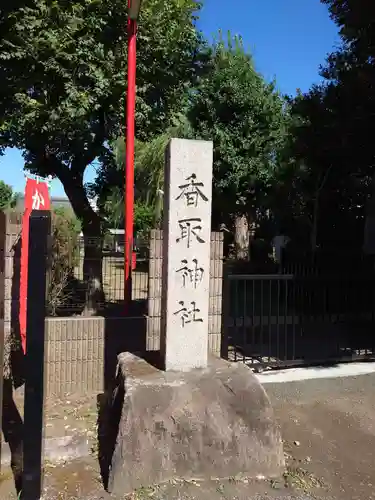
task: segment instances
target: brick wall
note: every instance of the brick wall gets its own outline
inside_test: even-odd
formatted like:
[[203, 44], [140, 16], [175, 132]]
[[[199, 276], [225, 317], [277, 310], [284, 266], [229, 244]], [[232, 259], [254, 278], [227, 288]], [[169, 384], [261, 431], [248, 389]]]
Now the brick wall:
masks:
[[46, 389], [48, 395], [62, 395], [66, 393], [77, 393], [102, 392], [104, 387], [104, 363], [105, 321], [104, 317], [82, 318], [47, 318], [45, 322], [45, 346], [46, 358], [45, 362], [46, 376]]

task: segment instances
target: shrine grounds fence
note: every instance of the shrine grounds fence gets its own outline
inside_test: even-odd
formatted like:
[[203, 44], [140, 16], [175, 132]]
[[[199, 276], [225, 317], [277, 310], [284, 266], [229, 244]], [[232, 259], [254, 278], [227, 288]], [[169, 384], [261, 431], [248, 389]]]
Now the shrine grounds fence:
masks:
[[[89, 289], [89, 278], [93, 271], [102, 284], [102, 292], [95, 300], [99, 314], [123, 315], [124, 293], [124, 255], [123, 248], [118, 248], [114, 245], [103, 244], [103, 239], [91, 238], [84, 244], [83, 238], [76, 239], [71, 237], [59, 242], [59, 248], [55, 249], [53, 240], [51, 241], [50, 268], [48, 279], [49, 287], [47, 297], [47, 316], [66, 316], [83, 315]], [[132, 274], [132, 300], [146, 305], [148, 297], [148, 253], [143, 247], [140, 252], [136, 253], [136, 264]]]
[[[90, 263], [101, 268], [103, 277], [104, 299], [96, 315], [86, 315], [84, 308], [87, 285], [84, 275], [84, 263], [83, 242], [79, 241], [74, 247], [68, 246], [58, 252], [59, 259], [53, 260], [53, 240], [49, 244], [47, 286], [51, 287], [51, 272], [55, 271], [53, 296], [49, 287], [46, 299], [45, 340], [45, 360], [46, 394], [61, 396], [70, 393], [102, 392], [109, 379], [108, 374], [115, 374], [117, 352], [127, 351], [152, 353], [159, 350], [160, 340], [160, 315], [162, 252], [162, 231], [152, 231], [144, 246], [138, 245], [137, 264], [133, 273], [132, 292], [133, 301], [131, 311], [125, 311], [123, 296], [123, 254], [120, 249], [103, 247], [102, 257]], [[16, 358], [22, 361], [23, 355], [19, 347], [19, 294], [21, 231], [22, 215], [13, 211], [1, 214], [0, 238], [1, 292], [0, 301], [1, 323], [4, 333], [6, 371], [11, 372], [10, 351], [16, 349]], [[211, 242], [209, 336], [209, 350], [215, 354], [220, 354], [223, 257], [223, 233], [212, 233]]]
[[[212, 232], [211, 237], [209, 304], [209, 352], [236, 361], [242, 361], [257, 369], [344, 360], [374, 359], [374, 327], [375, 283], [372, 260], [364, 257], [348, 260], [345, 265], [339, 256], [330, 258], [325, 264], [314, 262], [312, 273], [310, 260], [290, 260], [288, 266], [280, 268], [280, 274], [266, 274], [247, 272], [243, 265], [238, 273], [238, 263], [224, 262], [223, 233]], [[137, 259], [132, 282], [132, 310], [125, 313], [123, 297], [124, 291], [123, 252], [119, 243], [105, 244], [97, 256], [85, 261], [83, 241], [78, 239], [73, 246], [67, 241], [64, 251], [55, 248], [50, 240], [47, 304], [45, 324], [45, 345], [46, 387], [47, 395], [63, 395], [70, 392], [81, 393], [103, 391], [108, 373], [115, 373], [116, 353], [127, 350], [152, 353], [159, 350], [160, 344], [163, 231], [153, 230], [145, 242], [137, 247]], [[5, 374], [11, 370], [10, 350], [14, 348], [12, 334], [18, 330], [21, 230], [22, 214], [8, 212], [0, 216], [0, 262], [1, 270], [0, 319], [4, 334]], [[96, 316], [87, 315], [84, 308], [87, 290], [84, 267], [88, 264], [101, 271], [104, 293]], [[55, 289], [51, 291], [52, 277]]]
[[242, 361], [256, 369], [262, 370], [266, 368], [344, 361], [350, 361], [358, 359], [366, 360], [375, 358], [375, 337], [373, 333], [375, 324], [374, 306], [375, 302], [375, 273], [360, 274], [348, 271], [344, 274], [258, 274], [236, 274], [227, 269], [224, 279], [223, 316], [223, 329], [225, 341], [225, 357], [234, 361]]

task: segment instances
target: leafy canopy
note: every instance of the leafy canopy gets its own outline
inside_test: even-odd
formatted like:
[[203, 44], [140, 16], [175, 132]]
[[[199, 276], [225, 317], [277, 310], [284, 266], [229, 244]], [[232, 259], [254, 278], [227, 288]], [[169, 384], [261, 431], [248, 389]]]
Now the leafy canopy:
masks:
[[4, 182], [5, 181], [0, 180], [0, 210], [6, 210], [4, 209], [12, 208], [16, 206], [19, 195], [18, 193], [14, 193], [12, 187]]
[[[299, 162], [302, 168], [296, 173], [298, 180], [298, 195], [311, 219], [314, 206], [319, 223], [320, 242], [335, 245], [341, 240], [346, 247], [350, 244], [362, 244], [363, 225], [367, 200], [370, 193], [375, 153], [371, 132], [373, 119], [375, 112], [375, 100], [373, 86], [375, 79], [375, 12], [373, 3], [360, 0], [320, 0], [328, 6], [330, 16], [338, 26], [341, 38], [341, 46], [328, 56], [326, 63], [321, 69], [321, 73], [325, 80], [321, 85], [312, 87], [306, 94], [297, 96], [292, 107], [296, 125], [293, 129], [293, 141], [292, 154]], [[330, 217], [326, 216], [329, 211]]]
[[[147, 225], [156, 227], [160, 221], [163, 201], [162, 194], [164, 179], [165, 148], [172, 137], [185, 138], [191, 138], [190, 126], [184, 114], [178, 114], [173, 118], [172, 123], [164, 132], [146, 141], [136, 140], [135, 148], [135, 229], [144, 229]], [[93, 195], [98, 197], [98, 206], [111, 227], [123, 227], [124, 221], [124, 201], [123, 176], [126, 153], [125, 139], [120, 137], [112, 144], [113, 155], [104, 161], [98, 171], [96, 182], [90, 187]], [[147, 224], [141, 224], [141, 220], [148, 220]]]
[[211, 70], [191, 96], [191, 106], [188, 116], [193, 130], [198, 139], [213, 140], [214, 148], [214, 184], [213, 209], [223, 221], [229, 212], [233, 214], [250, 213], [261, 203], [276, 169], [276, 157], [278, 149], [282, 144], [284, 135], [284, 101], [276, 91], [274, 83], [267, 83], [261, 75], [256, 72], [252, 58], [245, 50], [240, 38], [229, 39], [227, 43], [220, 41], [215, 45], [212, 53]]
[[[94, 219], [83, 188], [83, 174], [86, 167], [96, 159], [112, 153], [108, 145], [123, 129], [126, 89], [126, 44], [127, 2], [118, 0], [53, 0], [19, 0], [7, 4], [0, 14], [0, 76], [2, 84], [0, 92], [0, 143], [2, 147], [15, 146], [25, 151], [26, 167], [37, 174], [57, 176], [61, 181], [76, 213], [83, 221], [83, 230], [87, 230], [87, 222]], [[139, 22], [137, 77], [137, 136], [143, 140], [162, 132], [168, 124], [169, 117], [180, 104], [186, 89], [192, 85], [204, 65], [204, 45], [195, 25], [195, 13], [201, 6], [195, 0], [144, 0]]]

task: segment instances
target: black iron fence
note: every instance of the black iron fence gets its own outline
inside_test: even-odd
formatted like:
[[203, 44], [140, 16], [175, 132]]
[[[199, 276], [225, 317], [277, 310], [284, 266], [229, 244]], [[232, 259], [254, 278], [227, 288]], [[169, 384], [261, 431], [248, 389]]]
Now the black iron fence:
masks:
[[223, 321], [225, 342], [228, 358], [236, 361], [241, 360], [256, 368], [273, 367], [318, 363], [328, 361], [374, 357], [375, 339], [374, 327], [375, 281], [373, 274], [361, 275], [347, 273], [341, 276], [334, 274], [323, 276], [298, 276], [290, 274], [258, 275], [242, 275], [226, 274], [224, 289], [224, 316]]
[[[124, 247], [116, 241], [112, 242], [107, 238], [91, 238], [85, 241], [78, 235], [68, 234], [66, 238], [52, 234], [50, 242], [49, 269], [47, 301], [47, 315], [52, 316], [67, 316], [81, 314], [93, 306], [98, 313], [112, 313], [118, 315], [122, 315], [124, 311]], [[142, 247], [141, 251], [135, 252], [135, 264], [132, 274], [132, 299], [134, 303], [145, 306], [148, 296], [148, 254]]]

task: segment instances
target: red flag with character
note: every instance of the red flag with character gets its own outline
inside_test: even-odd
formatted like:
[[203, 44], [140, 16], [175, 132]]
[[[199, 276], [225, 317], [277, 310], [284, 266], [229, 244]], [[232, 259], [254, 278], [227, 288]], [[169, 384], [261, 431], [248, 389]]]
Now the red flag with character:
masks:
[[20, 298], [19, 321], [22, 346], [24, 353], [26, 353], [26, 335], [27, 327], [26, 323], [27, 311], [27, 292], [28, 270], [28, 256], [29, 234], [29, 218], [32, 210], [50, 210], [50, 200], [48, 186], [47, 182], [35, 179], [27, 178], [25, 190], [24, 203], [24, 213], [22, 223], [22, 237], [21, 256], [20, 279]]

